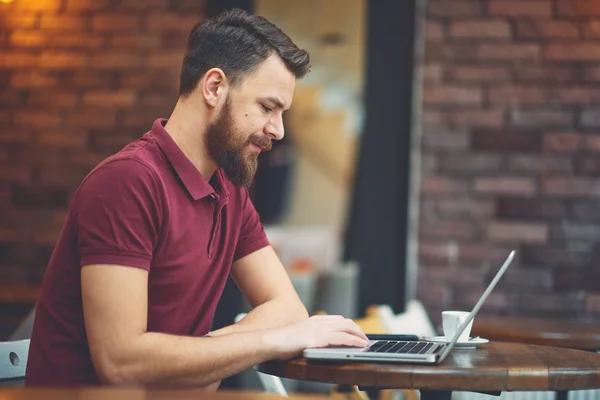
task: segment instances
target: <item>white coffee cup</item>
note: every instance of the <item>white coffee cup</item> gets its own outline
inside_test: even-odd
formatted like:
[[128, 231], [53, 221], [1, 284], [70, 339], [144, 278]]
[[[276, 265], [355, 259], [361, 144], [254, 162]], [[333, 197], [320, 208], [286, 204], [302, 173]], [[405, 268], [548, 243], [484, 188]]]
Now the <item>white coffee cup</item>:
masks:
[[[468, 318], [469, 312], [461, 311], [442, 311], [442, 319], [444, 335], [447, 341], [451, 341], [456, 333], [459, 329], [463, 322]], [[469, 340], [471, 328], [473, 323], [472, 319], [459, 337], [458, 342], [466, 342]]]

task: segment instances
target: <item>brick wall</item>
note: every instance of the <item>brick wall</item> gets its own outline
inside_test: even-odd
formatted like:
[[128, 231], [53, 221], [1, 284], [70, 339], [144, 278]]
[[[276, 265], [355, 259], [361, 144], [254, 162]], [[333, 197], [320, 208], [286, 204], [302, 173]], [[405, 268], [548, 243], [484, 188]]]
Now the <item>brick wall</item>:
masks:
[[470, 309], [512, 248], [519, 252], [516, 261], [481, 311], [490, 314], [531, 315], [588, 318], [600, 318], [600, 137], [600, 0], [428, 0], [425, 28], [425, 57], [421, 65], [423, 74], [422, 157], [420, 195], [419, 296], [436, 316], [441, 309]]
[[0, 3], [0, 149], [0, 282], [23, 283], [40, 282], [66, 213], [70, 197], [84, 176], [97, 162], [147, 131], [155, 118], [168, 116], [176, 100], [180, 67], [189, 29], [205, 17], [205, 5], [203, 0], [16, 0], [8, 4]]

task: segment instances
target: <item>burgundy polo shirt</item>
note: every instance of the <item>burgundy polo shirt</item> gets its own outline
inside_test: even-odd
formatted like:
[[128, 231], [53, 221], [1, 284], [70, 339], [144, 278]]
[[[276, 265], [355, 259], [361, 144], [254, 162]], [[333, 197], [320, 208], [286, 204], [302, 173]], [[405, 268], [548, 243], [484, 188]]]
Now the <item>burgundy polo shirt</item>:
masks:
[[35, 318], [26, 373], [26, 385], [62, 386], [99, 384], [99, 380], [93, 366], [87, 341], [82, 309], [80, 267], [91, 264], [115, 264], [144, 269], [149, 272], [147, 331], [190, 336], [203, 336], [209, 331], [216, 307], [234, 261], [268, 245], [262, 225], [245, 189], [237, 188], [227, 179], [222, 170], [217, 170], [209, 183], [197, 170], [164, 129], [165, 119], [154, 123], [151, 131], [101, 163], [85, 178], [72, 200], [69, 213], [46, 271]]

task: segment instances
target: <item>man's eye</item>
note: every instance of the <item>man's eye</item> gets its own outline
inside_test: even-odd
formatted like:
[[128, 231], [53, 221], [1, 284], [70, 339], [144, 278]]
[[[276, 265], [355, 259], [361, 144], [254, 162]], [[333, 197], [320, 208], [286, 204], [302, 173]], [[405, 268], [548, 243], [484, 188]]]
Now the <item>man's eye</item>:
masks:
[[269, 107], [263, 104], [262, 103], [262, 108], [267, 112], [271, 112], [272, 110], [273, 109]]

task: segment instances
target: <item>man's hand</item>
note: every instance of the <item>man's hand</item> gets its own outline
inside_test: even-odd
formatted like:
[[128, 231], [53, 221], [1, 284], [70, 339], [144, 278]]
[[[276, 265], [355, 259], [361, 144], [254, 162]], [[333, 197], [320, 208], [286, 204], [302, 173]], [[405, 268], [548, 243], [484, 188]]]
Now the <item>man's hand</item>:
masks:
[[267, 333], [264, 338], [269, 346], [273, 346], [279, 359], [288, 359], [300, 354], [305, 348], [320, 348], [330, 346], [343, 346], [364, 347], [369, 344], [368, 338], [355, 322], [350, 319], [337, 315], [327, 315], [323, 316], [314, 316], [293, 325], [278, 329], [275, 329]]

